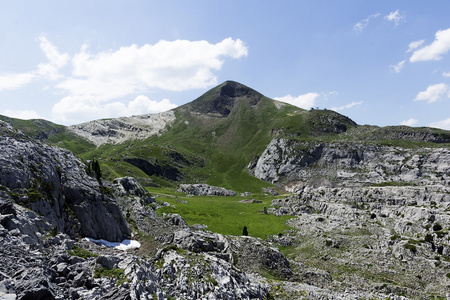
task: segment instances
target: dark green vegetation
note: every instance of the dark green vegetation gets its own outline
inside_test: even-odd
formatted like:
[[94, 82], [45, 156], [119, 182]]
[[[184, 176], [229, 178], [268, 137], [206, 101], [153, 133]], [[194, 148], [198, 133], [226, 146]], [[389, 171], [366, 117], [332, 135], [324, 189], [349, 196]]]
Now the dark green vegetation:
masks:
[[94, 257], [98, 257], [98, 254], [94, 253], [77, 246], [74, 246], [72, 250], [67, 250], [68, 253], [72, 256], [76, 256], [87, 259], [87, 258]]
[[[285, 226], [285, 221], [293, 217], [287, 216], [281, 217], [269, 214], [264, 214], [264, 207], [270, 206], [271, 202], [275, 197], [260, 194], [247, 197], [236, 196], [232, 197], [204, 196], [185, 197], [182, 193], [174, 193], [167, 189], [149, 188], [148, 190], [154, 195], [159, 202], [165, 201], [171, 204], [171, 206], [161, 208], [156, 212], [161, 213], [178, 213], [187, 221], [189, 225], [200, 224], [208, 225], [208, 230], [228, 235], [242, 235], [244, 226], [247, 228], [248, 235], [265, 239], [269, 235], [275, 235], [281, 233], [289, 228]], [[243, 203], [239, 201], [246, 199], [255, 199], [261, 201], [261, 203]]]

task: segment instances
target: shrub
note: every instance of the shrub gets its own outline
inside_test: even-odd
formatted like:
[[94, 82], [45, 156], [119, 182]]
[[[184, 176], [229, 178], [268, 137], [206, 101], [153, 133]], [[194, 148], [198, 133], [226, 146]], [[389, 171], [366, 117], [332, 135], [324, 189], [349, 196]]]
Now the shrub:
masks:
[[409, 244], [405, 244], [404, 247], [405, 248], [411, 251], [411, 252], [415, 254], [417, 253], [417, 249], [415, 245]]
[[77, 246], [73, 246], [75, 247], [71, 250], [67, 250], [68, 253], [72, 256], [76, 256], [87, 259], [87, 258], [94, 257], [98, 257], [98, 254], [94, 253]]
[[438, 223], [435, 223], [433, 226], [433, 230], [435, 231], [439, 231], [442, 230], [442, 226]]
[[433, 236], [430, 234], [428, 234], [426, 235], [424, 240], [427, 242], [432, 243], [433, 241]]
[[243, 227], [243, 231], [242, 235], [244, 236], [248, 236], [248, 230], [246, 226]]

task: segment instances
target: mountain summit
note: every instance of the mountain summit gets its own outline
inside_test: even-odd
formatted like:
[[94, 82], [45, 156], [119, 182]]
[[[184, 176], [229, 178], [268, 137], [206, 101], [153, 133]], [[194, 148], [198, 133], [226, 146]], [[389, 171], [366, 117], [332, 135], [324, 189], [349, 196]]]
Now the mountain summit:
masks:
[[227, 81], [206, 93], [197, 99], [183, 106], [185, 108], [189, 108], [198, 113], [213, 115], [224, 117], [228, 116], [235, 105], [238, 98], [242, 99], [252, 105], [256, 105], [259, 101], [264, 96], [256, 91], [240, 83], [232, 81]]

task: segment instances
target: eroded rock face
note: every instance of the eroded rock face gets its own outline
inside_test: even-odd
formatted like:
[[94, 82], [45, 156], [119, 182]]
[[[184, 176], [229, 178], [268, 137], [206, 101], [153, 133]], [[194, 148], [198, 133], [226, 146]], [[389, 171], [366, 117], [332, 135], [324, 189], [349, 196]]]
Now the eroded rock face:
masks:
[[107, 120], [97, 120], [67, 127], [68, 130], [88, 140], [97, 146], [107, 143], [112, 144], [118, 144], [128, 140], [143, 140], [154, 135], [160, 135], [167, 131], [166, 127], [172, 125], [176, 118], [173, 110], [161, 113], [119, 118]]
[[108, 192], [107, 188], [102, 186], [94, 177], [86, 173], [86, 165], [69, 151], [47, 145], [41, 142], [33, 141], [18, 133], [13, 136], [10, 128], [10, 136], [4, 135], [0, 136], [0, 184], [4, 199], [9, 199], [30, 209], [38, 214], [57, 231], [66, 233], [73, 237], [78, 236], [87, 236], [95, 238], [101, 238], [111, 241], [120, 241], [130, 236], [130, 231], [118, 205]]
[[391, 146], [383, 146], [372, 144], [363, 144], [352, 142], [329, 143], [311, 142], [303, 142], [286, 139], [273, 139], [255, 164], [250, 167], [256, 177], [269, 182], [285, 186], [290, 191], [294, 191], [297, 181], [300, 185], [321, 186], [358, 186], [386, 182], [412, 182], [422, 184], [433, 182], [444, 184], [450, 180], [450, 150], [446, 148], [431, 148], [409, 149]]

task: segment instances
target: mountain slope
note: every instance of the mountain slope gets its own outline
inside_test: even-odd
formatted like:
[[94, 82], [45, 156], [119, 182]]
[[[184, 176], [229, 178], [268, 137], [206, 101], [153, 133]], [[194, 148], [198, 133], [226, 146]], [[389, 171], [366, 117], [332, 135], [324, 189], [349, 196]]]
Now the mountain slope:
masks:
[[[166, 113], [174, 116], [162, 131], [152, 134], [144, 129], [140, 131], [130, 125], [137, 117], [94, 121], [68, 128], [71, 132], [78, 133], [83, 130], [83, 136], [99, 146], [97, 150], [81, 155], [87, 159], [93, 157], [106, 158], [102, 162], [106, 168], [122, 176], [121, 169], [126, 169], [124, 163], [128, 165], [144, 184], [167, 184], [174, 180], [191, 183], [202, 182], [242, 190], [257, 190], [267, 185], [249, 174], [246, 167], [255, 157], [261, 154], [274, 136], [290, 136], [298, 138], [324, 137], [337, 135], [356, 125], [353, 121], [332, 111], [307, 111], [291, 105], [270, 99], [250, 88], [237, 82], [227, 81], [209, 91], [195, 100]], [[128, 125], [119, 126], [122, 133], [125, 129], [129, 134], [127, 141], [119, 145], [120, 139], [112, 140], [112, 136], [122, 136], [116, 127], [109, 125], [128, 120]], [[164, 119], [161, 114], [152, 116], [153, 119]], [[132, 132], [145, 132], [141, 137]], [[109, 139], [116, 144], [104, 144]], [[150, 176], [150, 181], [144, 181]], [[108, 131], [103, 130], [107, 126]]]
[[288, 104], [273, 100], [242, 84], [231, 81], [227, 81], [205, 93], [195, 100], [177, 108], [163, 113], [93, 121], [73, 126], [65, 127], [41, 120], [26, 121], [14, 119], [7, 120], [29, 135], [69, 149], [84, 159], [98, 158], [104, 170], [105, 176], [110, 179], [130, 175], [136, 177], [143, 185], [172, 186], [181, 183], [206, 183], [243, 191], [255, 191], [270, 184], [257, 178], [270, 182], [265, 175], [251, 176], [256, 163], [273, 139], [286, 139], [294, 141], [300, 148], [309, 146], [303, 142], [314, 141], [318, 143], [339, 143], [356, 142], [365, 144], [387, 145], [404, 147], [427, 146], [450, 143], [450, 135], [448, 131], [430, 128], [414, 128], [403, 126], [380, 127], [374, 126], [358, 125], [347, 117], [333, 111], [313, 109], [308, 111]]

